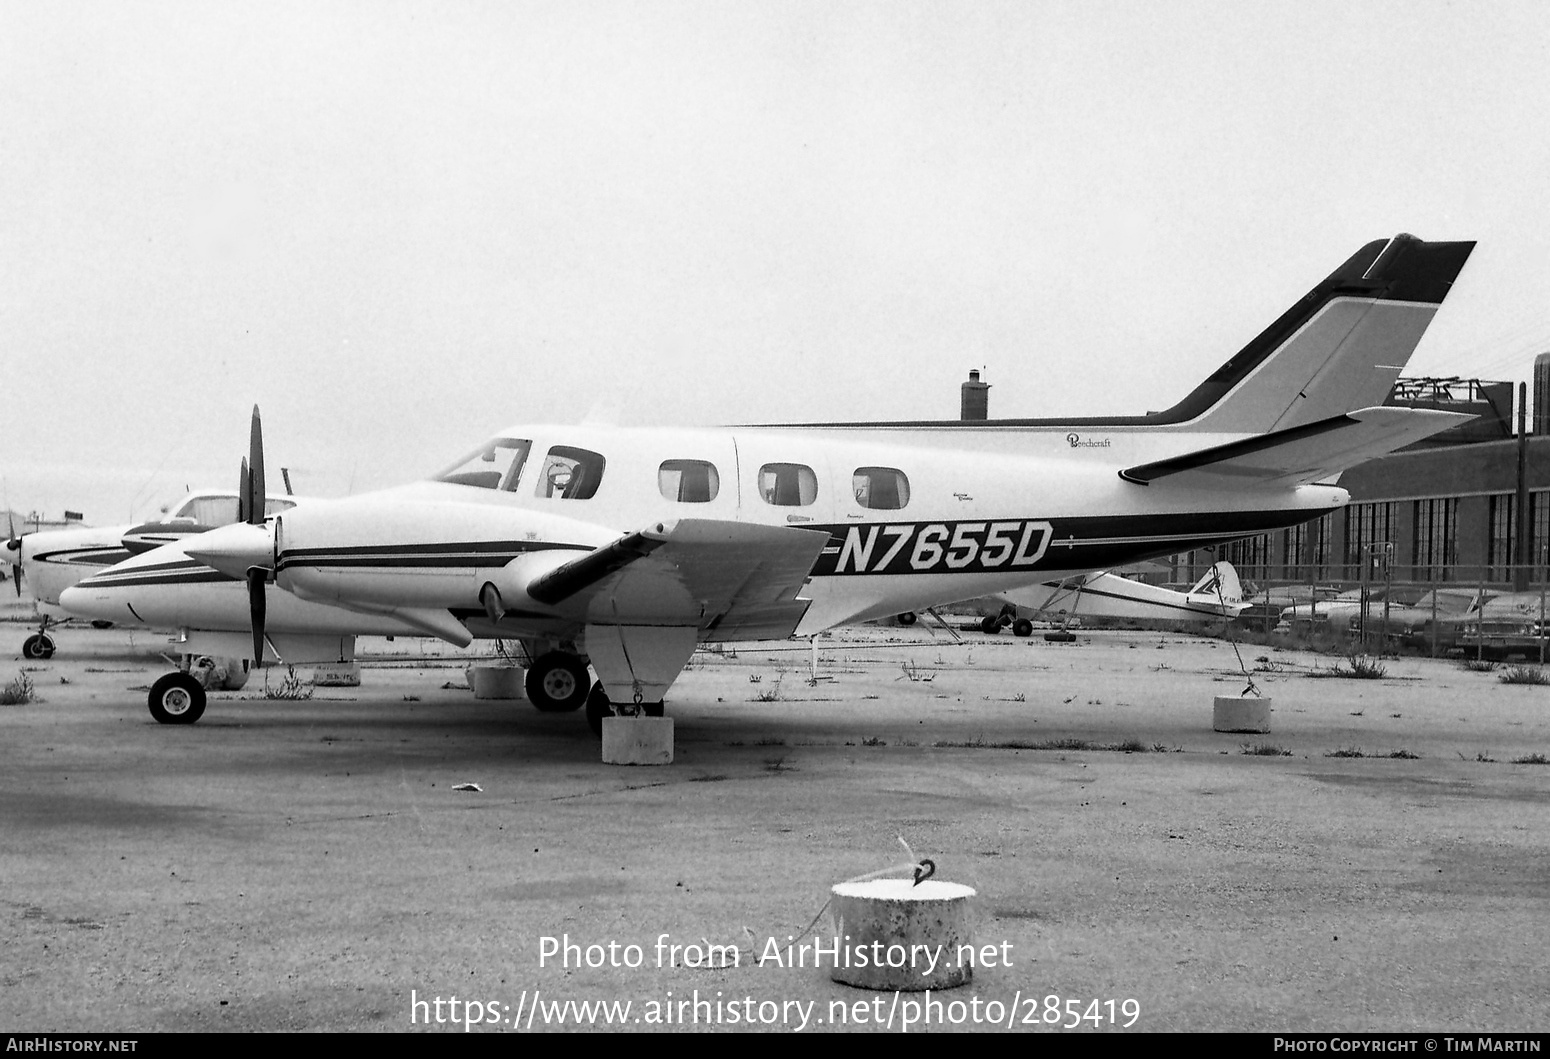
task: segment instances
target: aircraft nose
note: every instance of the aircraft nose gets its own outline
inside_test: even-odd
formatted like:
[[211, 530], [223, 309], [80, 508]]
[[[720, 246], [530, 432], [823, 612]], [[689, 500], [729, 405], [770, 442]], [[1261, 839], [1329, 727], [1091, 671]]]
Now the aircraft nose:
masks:
[[108, 605], [104, 601], [101, 593], [84, 582], [66, 588], [59, 594], [59, 605], [72, 614], [91, 619], [103, 618], [107, 620], [116, 620], [101, 613], [102, 609]]

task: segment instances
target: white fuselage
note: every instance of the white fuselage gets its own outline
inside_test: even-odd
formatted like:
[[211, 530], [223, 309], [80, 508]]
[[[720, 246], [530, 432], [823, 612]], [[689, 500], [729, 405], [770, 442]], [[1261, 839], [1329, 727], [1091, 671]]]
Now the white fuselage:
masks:
[[[1242, 437], [1120, 428], [1093, 431], [977, 428], [741, 428], [662, 430], [580, 426], [524, 426], [505, 431], [485, 448], [521, 446], [521, 457], [485, 470], [477, 458], [437, 479], [343, 500], [309, 502], [274, 519], [275, 581], [266, 623], [270, 632], [436, 632], [437, 614], [454, 616], [476, 635], [565, 637], [610, 618], [598, 601], [547, 605], [524, 596], [523, 587], [548, 570], [642, 528], [683, 519], [706, 519], [817, 531], [830, 535], [800, 597], [812, 602], [792, 632], [802, 636], [841, 624], [961, 600], [1300, 523], [1346, 503], [1347, 493], [1333, 486], [1199, 488], [1168, 481], [1145, 485], [1120, 479], [1120, 468]], [[169, 546], [137, 557], [73, 593], [67, 605], [81, 613], [172, 628], [246, 629], [249, 617], [245, 586]], [[487, 583], [500, 589], [508, 611], [498, 627], [485, 618], [479, 594]], [[681, 607], [654, 618], [648, 609], [622, 621], [686, 625]], [[572, 477], [586, 486], [564, 495]]]

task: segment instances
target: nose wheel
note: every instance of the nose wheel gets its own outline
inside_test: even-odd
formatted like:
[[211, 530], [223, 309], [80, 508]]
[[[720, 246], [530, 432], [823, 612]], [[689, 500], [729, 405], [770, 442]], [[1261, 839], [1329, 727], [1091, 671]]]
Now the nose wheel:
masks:
[[38, 633], [29, 637], [24, 641], [22, 653], [27, 660], [45, 660], [51, 658], [55, 651], [55, 644], [51, 637], [45, 633]]

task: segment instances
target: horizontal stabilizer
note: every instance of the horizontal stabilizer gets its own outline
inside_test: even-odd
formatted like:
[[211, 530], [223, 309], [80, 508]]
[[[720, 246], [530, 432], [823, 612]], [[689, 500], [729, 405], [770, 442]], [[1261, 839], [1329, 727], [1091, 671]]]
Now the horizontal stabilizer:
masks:
[[1188, 453], [1121, 470], [1121, 478], [1144, 485], [1170, 476], [1197, 473], [1241, 479], [1247, 484], [1297, 485], [1327, 479], [1349, 468], [1475, 418], [1471, 415], [1433, 410], [1379, 406], [1364, 409], [1312, 423]]

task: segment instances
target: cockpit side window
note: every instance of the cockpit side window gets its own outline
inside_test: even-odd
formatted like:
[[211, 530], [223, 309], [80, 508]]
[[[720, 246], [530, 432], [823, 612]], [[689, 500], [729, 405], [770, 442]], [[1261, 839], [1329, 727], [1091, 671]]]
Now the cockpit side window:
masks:
[[853, 493], [860, 507], [876, 510], [898, 510], [904, 508], [909, 502], [910, 491], [908, 479], [902, 471], [893, 468], [879, 467], [863, 467], [855, 470], [853, 477]]
[[535, 495], [541, 498], [589, 499], [594, 496], [600, 484], [606, 462], [602, 455], [583, 449], [565, 446], [554, 446], [549, 450], [536, 481]]
[[659, 489], [663, 498], [683, 503], [705, 503], [715, 500], [719, 492], [719, 475], [715, 466], [705, 461], [681, 459], [664, 461], [659, 468]]
[[531, 440], [497, 438], [487, 443], [450, 467], [434, 476], [435, 480], [493, 490], [514, 491], [531, 447]]
[[190, 518], [199, 525], [214, 527], [229, 525], [238, 521], [239, 506], [237, 496], [204, 496], [195, 498], [178, 510], [174, 518], [183, 519]]
[[817, 486], [815, 472], [805, 465], [786, 463], [774, 463], [761, 466], [758, 482], [759, 493], [765, 502], [774, 506], [807, 506], [815, 502]]

